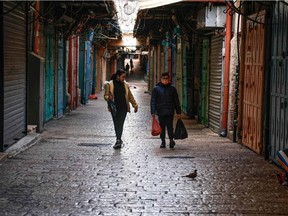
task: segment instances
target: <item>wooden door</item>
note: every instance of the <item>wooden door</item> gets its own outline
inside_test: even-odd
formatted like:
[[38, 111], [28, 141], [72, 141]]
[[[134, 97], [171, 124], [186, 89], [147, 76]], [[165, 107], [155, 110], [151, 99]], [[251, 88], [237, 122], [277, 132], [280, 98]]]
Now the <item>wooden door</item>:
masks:
[[[246, 146], [254, 151], [259, 154], [261, 154], [263, 146], [262, 131], [263, 126], [262, 121], [263, 90], [264, 76], [264, 52], [265, 30], [265, 26], [252, 21], [248, 19], [246, 29], [246, 39], [244, 65], [244, 74], [243, 97], [243, 116], [242, 143]], [[265, 23], [265, 11], [261, 11], [261, 12], [251, 16], [252, 20], [257, 19], [258, 22]]]

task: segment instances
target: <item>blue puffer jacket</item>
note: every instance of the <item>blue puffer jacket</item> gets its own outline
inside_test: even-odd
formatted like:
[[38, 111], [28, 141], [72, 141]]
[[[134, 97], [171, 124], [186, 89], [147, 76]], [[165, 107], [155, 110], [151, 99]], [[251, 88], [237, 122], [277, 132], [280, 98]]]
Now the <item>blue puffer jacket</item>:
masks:
[[160, 81], [154, 88], [152, 92], [150, 107], [151, 109], [151, 114], [156, 114], [159, 116], [170, 115], [174, 115], [175, 111], [175, 109], [177, 114], [181, 114], [181, 109], [180, 105], [177, 91], [175, 87], [170, 84], [166, 85], [163, 85]]

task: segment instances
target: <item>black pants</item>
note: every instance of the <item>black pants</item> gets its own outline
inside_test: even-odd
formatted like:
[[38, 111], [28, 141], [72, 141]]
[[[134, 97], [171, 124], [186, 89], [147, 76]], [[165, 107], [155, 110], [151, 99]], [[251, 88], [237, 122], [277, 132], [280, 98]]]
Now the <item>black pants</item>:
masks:
[[126, 118], [127, 112], [127, 110], [123, 110], [119, 109], [119, 111], [118, 109], [115, 117], [112, 116], [113, 120], [114, 126], [115, 131], [117, 140], [121, 140], [123, 131], [124, 123]]
[[165, 136], [166, 132], [165, 133], [165, 128], [167, 128], [168, 136], [170, 140], [173, 140], [173, 121], [174, 115], [168, 115], [166, 116], [158, 116], [160, 127], [161, 125], [162, 133], [160, 135], [161, 140], [163, 141], [165, 140]]

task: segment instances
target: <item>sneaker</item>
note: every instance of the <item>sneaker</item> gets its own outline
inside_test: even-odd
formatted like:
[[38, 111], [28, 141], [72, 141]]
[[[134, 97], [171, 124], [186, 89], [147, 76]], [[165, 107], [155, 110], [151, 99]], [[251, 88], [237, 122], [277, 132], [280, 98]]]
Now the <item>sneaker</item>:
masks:
[[162, 141], [161, 146], [160, 144], [160, 148], [166, 148], [166, 145], [165, 141]]
[[171, 148], [174, 148], [175, 144], [175, 141], [171, 140], [169, 144], [170, 149]]
[[114, 146], [112, 147], [115, 149], [120, 149], [122, 147], [123, 141], [121, 140], [117, 140]]

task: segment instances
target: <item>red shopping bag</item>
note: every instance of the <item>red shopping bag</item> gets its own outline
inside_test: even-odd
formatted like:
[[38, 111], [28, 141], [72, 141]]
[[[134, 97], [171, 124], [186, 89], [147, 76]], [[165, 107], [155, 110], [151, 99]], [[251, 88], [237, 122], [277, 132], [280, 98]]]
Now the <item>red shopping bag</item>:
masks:
[[152, 128], [151, 132], [152, 136], [157, 136], [161, 134], [162, 130], [158, 121], [154, 115], [152, 118]]

